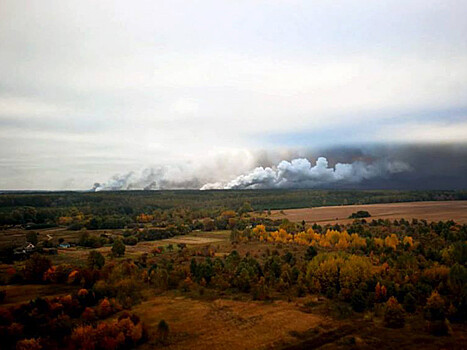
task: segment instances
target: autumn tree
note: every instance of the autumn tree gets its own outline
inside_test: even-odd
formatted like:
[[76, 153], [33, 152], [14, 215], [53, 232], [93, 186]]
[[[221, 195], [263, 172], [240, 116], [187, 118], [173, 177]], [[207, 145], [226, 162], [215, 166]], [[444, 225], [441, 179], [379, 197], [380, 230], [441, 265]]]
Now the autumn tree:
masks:
[[125, 252], [126, 247], [125, 246], [121, 239], [116, 239], [113, 244], [111, 249], [112, 253], [116, 256], [123, 256]]
[[376, 285], [375, 290], [375, 301], [378, 302], [382, 302], [386, 300], [387, 293], [387, 289], [383, 284], [382, 287], [379, 281]]
[[203, 221], [203, 230], [206, 231], [213, 231], [215, 228], [215, 221], [210, 218], [205, 218]]
[[92, 269], [101, 269], [105, 264], [105, 259], [103, 255], [99, 252], [94, 250], [89, 253], [87, 260], [88, 267]]
[[240, 208], [238, 209], [238, 213], [241, 215], [246, 213], [251, 212], [254, 210], [250, 203], [248, 202], [244, 202]]
[[44, 273], [50, 268], [52, 264], [50, 260], [46, 257], [36, 253], [31, 256], [31, 258], [27, 260], [24, 269], [24, 275], [26, 279], [32, 282], [42, 282], [43, 280]]
[[440, 320], [444, 319], [445, 315], [445, 302], [438, 292], [437, 291], [433, 291], [428, 299], [424, 309], [425, 318], [429, 320]]
[[446, 304], [444, 300], [435, 289], [427, 300], [424, 310], [424, 316], [428, 321], [428, 331], [435, 335], [444, 335], [448, 334], [449, 330], [449, 325], [445, 317], [446, 315]]
[[405, 316], [404, 311], [402, 307], [398, 302], [396, 298], [390, 297], [386, 304], [386, 308], [384, 316], [384, 322], [386, 327], [393, 328], [402, 328], [405, 324]]

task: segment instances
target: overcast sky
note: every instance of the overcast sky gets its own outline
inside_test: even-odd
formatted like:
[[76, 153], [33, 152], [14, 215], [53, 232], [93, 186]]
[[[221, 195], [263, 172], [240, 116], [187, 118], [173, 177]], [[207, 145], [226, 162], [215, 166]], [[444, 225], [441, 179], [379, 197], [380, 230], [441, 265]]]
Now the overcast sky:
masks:
[[203, 182], [228, 181], [260, 164], [265, 152], [280, 160], [295, 151], [384, 145], [429, 144], [433, 145], [466, 144], [467, 137], [467, 0], [358, 1], [295, 0], [136, 1], [0, 0], [0, 189], [88, 189], [96, 182], [105, 182], [113, 175], [150, 168], [170, 167], [170, 175], [188, 183], [194, 177]]

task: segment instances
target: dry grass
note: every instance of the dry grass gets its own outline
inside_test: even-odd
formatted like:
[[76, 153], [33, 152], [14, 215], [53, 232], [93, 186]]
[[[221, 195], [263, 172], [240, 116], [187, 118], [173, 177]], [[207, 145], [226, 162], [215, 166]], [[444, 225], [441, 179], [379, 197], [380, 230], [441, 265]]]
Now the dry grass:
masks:
[[[133, 308], [132, 311], [139, 315], [148, 326], [151, 339], [155, 339], [157, 326], [161, 319], [165, 319], [170, 328], [170, 337], [167, 349], [265, 349], [295, 339], [289, 332], [294, 331], [302, 332], [317, 326], [327, 320], [322, 316], [301, 312], [295, 303], [288, 303], [284, 301], [277, 301], [273, 303], [219, 299], [211, 302], [191, 299], [181, 297], [159, 296]], [[155, 341], [151, 341], [147, 344], [143, 345], [142, 349], [153, 349]]]
[[420, 219], [424, 219], [428, 221], [440, 221], [453, 220], [462, 224], [467, 224], [467, 201], [435, 201], [433, 202], [419, 202], [397, 203], [381, 204], [361, 205], [335, 206], [311, 208], [295, 209], [283, 210], [284, 215], [279, 211], [273, 211], [271, 217], [275, 219], [287, 218], [292, 221], [299, 222], [304, 220], [308, 223], [318, 223], [322, 224], [333, 223], [338, 223], [345, 224], [354, 221], [347, 218], [353, 213], [360, 210], [368, 211], [373, 216], [369, 219], [389, 219], [393, 220], [403, 218], [409, 220], [413, 218]]
[[68, 285], [50, 285], [10, 285], [2, 286], [1, 289], [6, 291], [6, 297], [3, 303], [2, 302], [2, 307], [6, 307], [27, 302], [35, 299], [39, 297], [46, 298], [51, 298], [64, 295], [69, 294], [78, 289], [80, 287]]
[[332, 307], [334, 302], [310, 296], [296, 299], [292, 302], [277, 300], [269, 303], [247, 300], [217, 299], [213, 301], [195, 299], [169, 294], [162, 296], [156, 296], [132, 309], [148, 326], [150, 340], [139, 348], [143, 350], [157, 348], [157, 325], [163, 318], [170, 326], [170, 335], [166, 349], [307, 349], [312, 348], [335, 349], [412, 349], [423, 343], [423, 349], [463, 349], [466, 339], [466, 325], [453, 325], [453, 334], [449, 337], [438, 337], [428, 334], [425, 329], [425, 322], [420, 315], [409, 317], [410, 321], [403, 329], [395, 329], [385, 328], [381, 318], [365, 321], [360, 314], [353, 314], [346, 318], [337, 319]]

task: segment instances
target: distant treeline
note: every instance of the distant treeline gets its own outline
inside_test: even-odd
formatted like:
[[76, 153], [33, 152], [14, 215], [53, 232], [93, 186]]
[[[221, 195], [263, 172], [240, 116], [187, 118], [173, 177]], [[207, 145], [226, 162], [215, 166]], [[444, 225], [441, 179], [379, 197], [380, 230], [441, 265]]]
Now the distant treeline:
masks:
[[244, 202], [249, 202], [254, 210], [267, 210], [354, 204], [364, 204], [419, 201], [454, 200], [467, 200], [467, 191], [424, 191], [368, 190], [364, 191], [350, 190], [221, 190], [209, 191], [187, 190], [176, 191], [132, 191], [100, 192], [96, 193], [88, 192], [5, 193], [0, 195], [0, 225], [11, 224], [24, 224], [28, 223], [45, 224], [57, 221], [59, 217], [69, 215], [70, 209], [77, 210], [84, 215], [101, 216], [104, 221], [103, 228], [117, 226], [122, 226], [120, 222], [116, 226], [113, 221], [125, 221], [142, 213], [153, 213], [155, 209], [164, 211], [183, 208], [198, 213], [198, 217], [212, 217], [223, 210], [238, 210]]
[[113, 213], [118, 213], [147, 208], [154, 209], [169, 209], [179, 207], [187, 207], [192, 209], [205, 208], [224, 208], [233, 209], [239, 207], [246, 201], [250, 202], [256, 210], [297, 208], [336, 205], [382, 203], [416, 201], [449, 200], [467, 200], [467, 190], [459, 191], [415, 191], [393, 190], [310, 190], [298, 189], [296, 190], [215, 190], [209, 191], [187, 190], [165, 191], [123, 191], [101, 192], [80, 192], [10, 193], [0, 194], [0, 208], [9, 208], [23, 206], [58, 208], [66, 208], [70, 207], [117, 210]]

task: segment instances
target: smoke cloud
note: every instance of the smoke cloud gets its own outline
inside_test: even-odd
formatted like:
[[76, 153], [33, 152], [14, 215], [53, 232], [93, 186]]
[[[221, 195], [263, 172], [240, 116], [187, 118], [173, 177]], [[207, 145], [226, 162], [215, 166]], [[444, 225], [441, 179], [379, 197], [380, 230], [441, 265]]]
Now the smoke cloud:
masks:
[[152, 190], [175, 189], [198, 189], [202, 184], [194, 175], [194, 174], [181, 168], [169, 167], [145, 168], [141, 173], [131, 172], [124, 174], [117, 174], [113, 176], [105, 183], [95, 183], [92, 190], [96, 192], [101, 191], [138, 190]]
[[324, 157], [319, 157], [313, 166], [308, 159], [303, 158], [293, 159], [291, 162], [283, 160], [275, 167], [258, 167], [246, 174], [241, 175], [227, 183], [218, 182], [205, 184], [200, 190], [219, 189], [261, 189], [284, 188], [311, 188], [324, 187], [336, 184], [356, 184], [366, 180], [370, 180], [376, 178], [387, 178], [393, 174], [410, 171], [411, 167], [407, 163], [399, 161], [379, 160], [369, 164], [361, 161], [356, 161], [352, 163], [338, 163], [333, 167], [329, 167], [328, 160]]
[[[467, 189], [467, 145], [461, 144], [447, 145], [370, 145], [357, 147], [339, 147], [327, 149], [289, 149], [248, 151], [237, 153], [224, 153], [217, 155], [208, 155], [202, 159], [178, 160], [178, 164], [152, 167], [139, 171], [127, 172], [112, 176], [108, 181], [94, 184], [93, 191], [118, 190], [208, 189], [318, 188], [355, 189], [446, 190]], [[316, 163], [308, 160], [317, 159]]]

